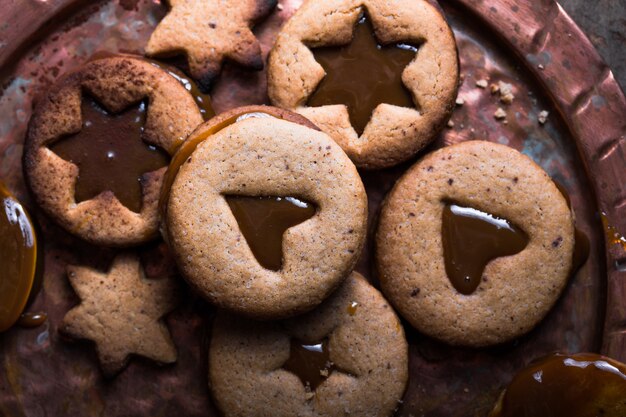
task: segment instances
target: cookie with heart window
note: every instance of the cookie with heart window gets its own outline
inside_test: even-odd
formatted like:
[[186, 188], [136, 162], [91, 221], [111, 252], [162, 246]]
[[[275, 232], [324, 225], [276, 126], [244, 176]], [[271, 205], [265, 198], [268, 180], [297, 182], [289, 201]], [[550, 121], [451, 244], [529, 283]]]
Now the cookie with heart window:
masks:
[[269, 57], [268, 72], [268, 92], [273, 105], [300, 113], [308, 118], [333, 138], [359, 167], [372, 169], [389, 167], [409, 159], [431, 142], [447, 121], [453, 109], [459, 82], [459, 65], [454, 35], [440, 11], [426, 0], [333, 0], [324, 2], [309, 0], [302, 5], [281, 31]]
[[125, 247], [140, 244], [158, 237], [158, 202], [164, 174], [170, 158], [185, 139], [203, 120], [200, 111], [186, 88], [170, 74], [142, 58], [120, 55], [94, 60], [61, 78], [39, 102], [29, 123], [23, 162], [25, 177], [38, 204], [58, 223], [68, 231], [87, 241], [104, 246]]
[[383, 292], [402, 316], [421, 332], [453, 345], [480, 346], [499, 344], [527, 333], [543, 319], [555, 303], [565, 286], [572, 269], [575, 239], [573, 218], [566, 199], [545, 171], [526, 156], [509, 147], [484, 141], [469, 141], [441, 149], [428, 155], [408, 170], [388, 195], [381, 211], [376, 238], [376, 261]]
[[332, 296], [312, 312], [289, 320], [261, 323], [222, 313], [215, 319], [209, 353], [209, 375], [210, 387], [217, 405], [227, 417], [262, 416], [347, 416], [378, 417], [391, 416], [401, 400], [408, 380], [408, 347], [402, 325], [391, 307], [379, 292], [357, 273], [353, 273]]
[[215, 305], [240, 314], [260, 319], [283, 318], [307, 311], [320, 304], [352, 271], [363, 248], [367, 222], [367, 200], [364, 188], [356, 168], [339, 146], [300, 115], [270, 107], [256, 106], [232, 110], [213, 119], [198, 128], [174, 157], [167, 176], [162, 207], [165, 222], [164, 233], [184, 277], [198, 292]]

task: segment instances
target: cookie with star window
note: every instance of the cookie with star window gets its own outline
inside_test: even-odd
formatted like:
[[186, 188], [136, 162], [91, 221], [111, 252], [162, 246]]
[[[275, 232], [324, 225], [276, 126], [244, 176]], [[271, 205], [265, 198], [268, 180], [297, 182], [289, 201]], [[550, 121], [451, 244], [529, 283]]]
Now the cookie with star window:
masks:
[[177, 80], [161, 69], [142, 59], [124, 55], [95, 60], [62, 77], [39, 102], [29, 123], [23, 162], [25, 176], [37, 202], [49, 215], [65, 229], [83, 239], [102, 246], [122, 247], [137, 245], [158, 237], [158, 203], [163, 177], [171, 157], [187, 136], [203, 120], [200, 111], [189, 93]]
[[357, 273], [353, 273], [335, 293], [320, 306], [308, 314], [284, 321], [261, 323], [222, 313], [215, 319], [209, 353], [209, 384], [216, 403], [226, 417], [267, 416], [333, 417], [338, 416], [380, 417], [391, 416], [401, 400], [408, 378], [408, 347], [402, 325], [391, 307], [379, 292]]
[[298, 112], [308, 118], [336, 141], [359, 167], [373, 169], [389, 167], [409, 159], [431, 142], [447, 121], [453, 109], [459, 82], [459, 65], [454, 35], [440, 11], [426, 0], [333, 0], [324, 2], [309, 0], [304, 3], [282, 30], [270, 54], [268, 68], [268, 90], [273, 105]]

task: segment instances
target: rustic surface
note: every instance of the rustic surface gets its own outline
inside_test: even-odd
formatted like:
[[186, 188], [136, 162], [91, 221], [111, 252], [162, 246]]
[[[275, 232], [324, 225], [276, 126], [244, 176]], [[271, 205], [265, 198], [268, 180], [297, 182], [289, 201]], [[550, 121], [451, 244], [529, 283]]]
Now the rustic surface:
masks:
[[584, 0], [559, 0], [562, 6], [588, 36], [600, 54], [613, 71], [622, 88], [626, 88], [626, 2], [613, 0], [598, 0], [594, 1]]
[[[569, 191], [579, 226], [591, 237], [592, 255], [585, 267], [572, 279], [558, 305], [534, 331], [511, 344], [482, 350], [454, 349], [420, 335], [406, 326], [410, 347], [411, 379], [399, 416], [484, 416], [512, 374], [536, 357], [552, 352], [604, 351], [618, 355], [626, 354], [626, 339], [620, 329], [624, 323], [626, 288], [619, 279], [626, 273], [624, 251], [615, 245], [610, 246], [608, 324], [604, 333], [607, 279], [602, 229], [593, 195], [598, 193], [600, 209], [607, 212], [609, 221], [623, 234], [626, 229], [626, 217], [620, 214], [626, 207], [625, 188], [613, 169], [624, 169], [624, 97], [577, 28], [548, 0], [521, 2], [511, 0], [453, 0], [442, 2], [457, 37], [464, 80], [460, 93], [466, 102], [453, 113], [454, 127], [446, 130], [431, 149], [476, 137], [506, 144], [528, 154]], [[35, 213], [46, 239], [44, 288], [31, 308], [48, 312], [50, 320], [37, 330], [14, 329], [0, 336], [0, 416], [80, 415], [85, 416], [159, 415], [214, 416], [206, 382], [207, 325], [213, 312], [204, 302], [189, 294], [189, 301], [167, 320], [181, 356], [176, 365], [160, 369], [144, 361], [135, 361], [113, 381], [103, 379], [91, 345], [70, 343], [59, 336], [58, 327], [63, 316], [77, 301], [64, 274], [66, 264], [89, 264], [105, 270], [115, 253], [88, 246], [63, 232], [39, 213]], [[61, 73], [82, 63], [97, 50], [141, 52], [150, 33], [165, 11], [159, 0], [133, 0], [87, 2], [80, 0], [6, 0], [21, 8], [9, 7], [5, 21], [16, 23], [0, 27], [0, 56], [0, 108], [5, 116], [0, 127], [0, 179], [35, 212], [23, 182], [20, 161], [26, 121], [30, 116], [33, 100]], [[241, 105], [267, 102], [264, 73], [249, 73], [228, 65], [213, 93], [218, 112]], [[408, 164], [393, 169], [362, 173], [370, 201], [372, 231], [381, 199]], [[266, 54], [279, 27], [301, 0], [281, 0], [283, 7], [256, 29]], [[174, 273], [164, 245], [155, 244], [141, 250], [148, 275]], [[65, 11], [64, 24], [47, 25], [31, 49], [10, 43], [71, 3], [81, 7]], [[487, 79], [511, 83], [516, 97], [511, 106], [504, 106], [495, 95], [476, 87], [476, 80]], [[369, 246], [358, 269], [375, 282], [370, 270], [371, 250]], [[492, 115], [500, 105], [508, 110], [507, 125]], [[549, 122], [543, 127], [536, 120], [540, 110], [550, 110]], [[596, 174], [587, 178], [583, 163]], [[497, 43], [495, 31], [509, 43]], [[28, 15], [34, 23], [23, 25]]]

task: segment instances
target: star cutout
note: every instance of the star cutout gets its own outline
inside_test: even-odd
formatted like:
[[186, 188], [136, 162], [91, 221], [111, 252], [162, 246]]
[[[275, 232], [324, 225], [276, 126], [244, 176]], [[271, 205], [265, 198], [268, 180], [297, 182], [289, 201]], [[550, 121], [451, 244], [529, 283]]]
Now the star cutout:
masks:
[[359, 20], [354, 30], [353, 39], [350, 44], [338, 47], [320, 47], [312, 50], [316, 61], [324, 68], [326, 74], [306, 104], [311, 107], [339, 104], [347, 106], [350, 120], [358, 135], [362, 135], [376, 107], [383, 103], [404, 107], [415, 107], [412, 97], [402, 82], [402, 72], [416, 56], [417, 48], [406, 44], [381, 45], [376, 38], [374, 30], [368, 17], [364, 15]]
[[110, 114], [92, 98], [84, 96], [81, 103], [82, 127], [78, 133], [62, 139], [52, 144], [50, 150], [65, 160], [78, 166], [79, 172], [75, 188], [75, 199], [77, 203], [91, 199], [106, 191], [112, 192], [123, 205], [134, 212], [141, 212], [143, 196], [141, 183], [144, 174], [155, 171], [167, 165], [169, 159], [164, 152], [142, 140], [147, 110], [146, 102], [142, 102], [118, 114]]
[[146, 50], [148, 56], [165, 56], [185, 52], [187, 59], [190, 73], [204, 91], [209, 91], [213, 78], [219, 74], [224, 59], [229, 59], [243, 66], [258, 70], [262, 70], [264, 65], [260, 44], [251, 29], [256, 22], [268, 14], [277, 5], [277, 0], [169, 0], [171, 11], [160, 23], [150, 37]]
[[73, 337], [91, 340], [96, 343], [96, 348], [103, 372], [107, 375], [113, 375], [125, 368], [131, 354], [137, 354], [162, 363], [171, 363], [176, 361], [177, 353], [166, 326], [160, 319], [166, 314], [173, 310], [177, 303], [177, 288], [173, 279], [147, 279], [136, 255], [125, 254], [116, 257], [109, 272], [103, 273], [86, 267], [68, 266], [68, 279], [81, 300], [79, 305], [67, 313], [63, 321], [63, 331]]
[[330, 354], [327, 338], [318, 344], [307, 344], [298, 340], [292, 339], [290, 343], [290, 354], [289, 358], [281, 368], [296, 375], [306, 387], [313, 391], [320, 385], [336, 370], [336, 366], [330, 359]]

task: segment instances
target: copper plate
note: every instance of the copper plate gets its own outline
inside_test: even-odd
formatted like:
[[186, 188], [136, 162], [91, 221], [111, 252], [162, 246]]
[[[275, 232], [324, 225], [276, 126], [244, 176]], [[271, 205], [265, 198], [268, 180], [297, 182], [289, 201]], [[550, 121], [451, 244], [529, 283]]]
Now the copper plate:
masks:
[[[592, 253], [585, 267], [573, 278], [556, 307], [533, 332], [511, 343], [486, 350], [452, 349], [409, 330], [411, 381], [397, 414], [401, 416], [484, 416], [514, 372], [532, 359], [554, 351], [575, 352], [595, 350], [626, 362], [626, 250], [615, 241], [615, 233], [626, 235], [626, 100], [610, 71], [578, 27], [553, 0], [442, 0], [442, 6], [457, 35], [464, 81], [460, 95], [466, 102], [457, 108], [452, 118], [455, 127], [447, 129], [430, 149], [473, 138], [482, 138], [506, 144], [531, 156], [569, 191], [579, 226], [591, 237]], [[159, 0], [6, 0], [0, 12], [0, 108], [3, 119], [0, 128], [0, 179], [30, 207], [40, 223], [45, 242], [45, 284], [30, 309], [46, 311], [51, 319], [42, 327], [30, 330], [16, 328], [0, 336], [0, 416], [115, 416], [144, 415], [217, 416], [209, 396], [206, 375], [211, 308], [189, 292], [189, 300], [166, 319], [179, 349], [178, 364], [161, 368], [137, 358], [117, 379], [103, 380], [93, 350], [89, 343], [65, 341], [57, 332], [63, 316], [77, 301], [63, 273], [67, 263], [87, 264], [106, 269], [114, 252], [87, 246], [55, 226], [34, 207], [23, 182], [20, 159], [24, 134], [33, 103], [42, 91], [63, 72], [77, 66], [98, 50], [141, 53], [150, 34], [167, 9]], [[228, 65], [213, 93], [218, 112], [245, 104], [267, 103], [264, 73], [252, 73]], [[410, 163], [390, 170], [362, 173], [369, 193], [372, 231], [381, 199]], [[280, 26], [300, 4], [302, 0], [281, 0], [281, 7], [255, 29], [267, 53]], [[156, 243], [140, 250], [150, 276], [175, 272], [164, 245]], [[496, 96], [474, 86], [478, 79], [513, 83], [516, 98], [511, 106], [501, 105]], [[371, 244], [366, 250], [358, 268], [376, 283], [371, 271]], [[497, 121], [492, 115], [500, 105], [508, 112], [507, 124]], [[550, 111], [549, 122], [541, 127], [536, 118], [541, 109]]]

